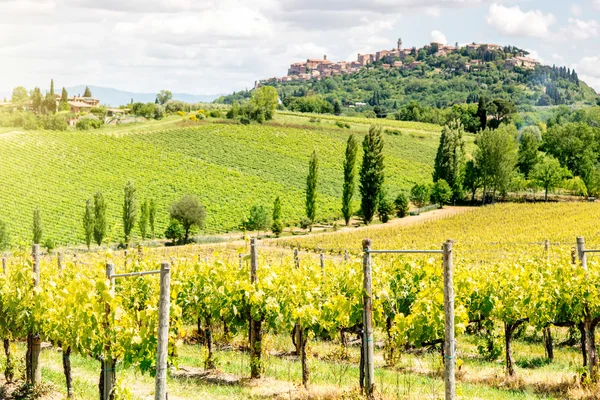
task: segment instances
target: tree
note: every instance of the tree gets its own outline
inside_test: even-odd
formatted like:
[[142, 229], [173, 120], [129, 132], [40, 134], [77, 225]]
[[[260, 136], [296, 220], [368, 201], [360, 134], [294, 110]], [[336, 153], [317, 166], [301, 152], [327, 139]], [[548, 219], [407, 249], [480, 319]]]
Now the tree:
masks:
[[98, 246], [101, 246], [107, 231], [107, 219], [106, 212], [107, 206], [104, 199], [102, 192], [96, 192], [94, 196], [94, 227], [93, 234], [95, 242]]
[[354, 135], [350, 135], [348, 138], [347, 143], [344, 164], [343, 162], [344, 178], [342, 200], [342, 212], [347, 227], [352, 215], [352, 200], [354, 195], [355, 189], [356, 165], [356, 161], [358, 150], [358, 144]]
[[273, 222], [271, 229], [278, 238], [283, 231], [283, 224], [281, 220], [282, 216], [281, 201], [279, 196], [274, 200], [273, 212], [272, 216]]
[[33, 218], [33, 243], [36, 244], [41, 244], [42, 242], [43, 230], [41, 215], [39, 208], [34, 209]]
[[337, 99], [335, 99], [333, 103], [333, 111], [335, 115], [341, 115], [342, 112], [341, 105], [340, 101]]
[[480, 170], [476, 166], [474, 160], [469, 160], [465, 166], [465, 176], [464, 180], [463, 185], [465, 189], [471, 192], [471, 202], [474, 203], [476, 193], [481, 184]]
[[54, 95], [52, 95], [48, 92], [45, 96], [43, 104], [44, 111], [47, 113], [55, 113], [57, 105], [56, 104], [56, 99]]
[[86, 202], [84, 214], [83, 219], [83, 225], [85, 241], [89, 251], [90, 249], [94, 234], [94, 227], [95, 223], [94, 218], [94, 208], [92, 200], [88, 199]]
[[378, 196], [384, 181], [384, 162], [383, 147], [384, 145], [381, 126], [371, 125], [368, 132], [363, 141], [363, 158], [360, 173], [360, 183], [359, 187], [361, 195], [361, 209], [364, 222], [368, 225], [372, 220], [376, 209]]
[[535, 134], [530, 130], [524, 130], [521, 135], [520, 142], [519, 141], [518, 160], [517, 165], [521, 173], [527, 178], [529, 178], [530, 173], [538, 162], [539, 156], [539, 141]]
[[31, 93], [30, 97], [31, 101], [31, 107], [35, 113], [41, 113], [44, 100], [41, 93], [40, 89], [36, 86]]
[[426, 205], [427, 205], [430, 199], [430, 191], [428, 186], [423, 184], [415, 184], [411, 189], [410, 195], [410, 199], [413, 204], [419, 209], [418, 211]]
[[49, 90], [50, 96], [51, 94], [54, 98], [55, 94], [54, 83], [53, 79], [51, 79], [50, 88], [50, 92]]
[[394, 211], [394, 206], [392, 202], [388, 198], [386, 191], [383, 189], [379, 191], [377, 207], [377, 212], [379, 220], [383, 223], [387, 223]]
[[148, 211], [148, 219], [150, 228], [151, 238], [154, 239], [155, 237], [155, 226], [156, 206], [153, 198], [152, 200], [151, 198]]
[[278, 94], [275, 88], [270, 86], [263, 86], [253, 91], [250, 103], [254, 108], [256, 112], [264, 117], [264, 120], [270, 120], [273, 118], [274, 112], [278, 104], [279, 98]]
[[147, 235], [147, 231], [149, 220], [149, 207], [148, 202], [146, 199], [142, 204], [140, 210], [139, 226], [140, 232], [142, 239], [145, 239]]
[[310, 229], [312, 232], [312, 226], [314, 223], [316, 217], [317, 207], [317, 194], [318, 172], [318, 160], [316, 151], [313, 151], [309, 163], [309, 172], [307, 177], [306, 196], [306, 201], [305, 205], [306, 209], [306, 214], [307, 218], [311, 221], [311, 225]]
[[0, 251], [3, 251], [9, 249], [11, 240], [9, 230], [7, 225], [4, 221], [0, 221]]
[[476, 141], [477, 146], [474, 157], [476, 166], [479, 170], [483, 188], [484, 204], [489, 190], [491, 189], [492, 199], [497, 191], [504, 192], [507, 190], [514, 172], [517, 159], [516, 143], [514, 139], [517, 135], [516, 127], [506, 124], [495, 130], [492, 130], [488, 128], [480, 134]]
[[181, 224], [178, 221], [172, 220], [167, 228], [165, 232], [165, 237], [168, 239], [172, 240], [173, 244], [180, 242], [184, 239], [185, 231]]
[[509, 122], [511, 117], [517, 110], [515, 104], [508, 100], [504, 99], [495, 99], [488, 105], [487, 110], [488, 114], [492, 115], [494, 120], [490, 121], [491, 123], [491, 128], [498, 128], [501, 124]]
[[570, 175], [568, 170], [560, 165], [560, 163], [556, 158], [549, 156], [545, 156], [542, 160], [534, 166], [531, 174], [534, 181], [545, 190], [545, 201], [548, 201], [548, 192], [558, 186], [564, 179]]
[[22, 108], [29, 98], [27, 92], [27, 91], [24, 86], [19, 86], [15, 88], [14, 87], [12, 94], [11, 102], [18, 108]]
[[68, 103], [68, 93], [67, 91], [63, 86], [62, 91], [61, 98], [58, 107], [58, 111], [69, 111], [70, 107]]
[[138, 210], [136, 199], [136, 193], [137, 191], [132, 182], [128, 181], [124, 189], [124, 198], [122, 220], [123, 220], [124, 240], [125, 245], [128, 246], [131, 238], [131, 234], [137, 218], [137, 214]]
[[479, 117], [480, 125], [481, 130], [485, 130], [487, 126], [487, 100], [482, 96], [480, 96], [478, 105], [477, 114], [478, 119]]
[[183, 228], [184, 232], [184, 243], [188, 242], [191, 229], [195, 227], [199, 229], [203, 229], [205, 225], [206, 213], [205, 207], [201, 205], [196, 197], [189, 195], [185, 195], [178, 201], [172, 204], [169, 209], [169, 212], [171, 219], [179, 222]]
[[83, 96], [87, 98], [92, 97], [92, 93], [90, 89], [86, 86]]
[[454, 120], [445, 125], [442, 131], [434, 165], [433, 179], [434, 183], [444, 179], [451, 188], [454, 200], [461, 198], [463, 194], [463, 187], [465, 160], [465, 146], [463, 138], [464, 129], [460, 121]]
[[270, 224], [269, 217], [267, 210], [264, 206], [260, 205], [253, 205], [250, 210], [250, 214], [248, 219], [244, 221], [244, 229], [250, 231], [254, 231], [259, 232], [267, 230]]
[[156, 103], [161, 105], [165, 105], [167, 102], [171, 100], [173, 96], [171, 91], [167, 90], [161, 90], [156, 96]]
[[409, 201], [407, 195], [402, 192], [398, 194], [398, 195], [394, 202], [397, 217], [399, 218], [403, 218], [407, 216], [409, 212]]
[[431, 200], [435, 203], [439, 204], [443, 209], [444, 204], [448, 204], [452, 198], [453, 193], [451, 188], [449, 184], [444, 180], [440, 179], [432, 185], [431, 196]]

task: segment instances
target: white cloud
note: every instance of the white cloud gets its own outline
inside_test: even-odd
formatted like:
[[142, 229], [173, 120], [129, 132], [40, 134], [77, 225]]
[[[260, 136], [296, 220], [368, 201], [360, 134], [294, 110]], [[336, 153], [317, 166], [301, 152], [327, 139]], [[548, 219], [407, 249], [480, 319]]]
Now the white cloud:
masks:
[[430, 41], [433, 42], [441, 43], [445, 45], [448, 43], [446, 36], [440, 31], [439, 30], [435, 30], [431, 32], [430, 37]]
[[583, 13], [583, 9], [581, 5], [577, 4], [573, 4], [570, 6], [570, 10], [571, 14], [577, 17], [579, 16]]
[[556, 18], [550, 13], [546, 14], [540, 10], [522, 11], [519, 6], [508, 7], [495, 3], [490, 6], [488, 14], [486, 18], [487, 23], [503, 34], [511, 36], [534, 37], [544, 37], [550, 34], [549, 28], [556, 22]]
[[600, 26], [596, 20], [583, 20], [575, 18], [569, 18], [568, 23], [569, 21], [568, 27], [561, 29], [559, 33], [559, 37], [565, 38], [565, 37], [578, 40], [584, 40], [598, 37], [600, 32]]
[[583, 58], [576, 64], [572, 66], [577, 72], [580, 79], [581, 79], [598, 91], [600, 91], [600, 56], [592, 56]]
[[560, 64], [560, 65], [564, 64], [565, 60], [564, 57], [556, 53], [553, 53], [551, 56], [552, 60], [556, 63]]
[[529, 53], [528, 57], [532, 58], [539, 61], [543, 64], [545, 64], [545, 61], [536, 50], [530, 49], [523, 49], [525, 50]]

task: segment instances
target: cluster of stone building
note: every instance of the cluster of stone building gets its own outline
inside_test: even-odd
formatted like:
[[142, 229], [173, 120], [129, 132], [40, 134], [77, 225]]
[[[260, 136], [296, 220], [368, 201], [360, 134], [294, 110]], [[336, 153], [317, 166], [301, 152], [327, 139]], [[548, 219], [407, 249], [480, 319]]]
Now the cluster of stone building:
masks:
[[[413, 70], [421, 67], [425, 63], [418, 61], [406, 61], [409, 56], [415, 57], [421, 49], [412, 48], [408, 49], [402, 49], [402, 40], [398, 39], [397, 48], [390, 50], [383, 50], [370, 54], [358, 54], [356, 61], [349, 62], [345, 61], [335, 62], [328, 60], [326, 55], [321, 59], [308, 59], [304, 62], [298, 62], [291, 65], [286, 76], [267, 79], [260, 82], [261, 83], [303, 81], [322, 78], [342, 74], [349, 74], [357, 72], [363, 67], [373, 63], [382, 62], [381, 66], [385, 69], [399, 68]], [[540, 64], [537, 60], [522, 55], [505, 60], [505, 66], [509, 68], [517, 66], [528, 69], [533, 69]], [[442, 57], [447, 56], [460, 50], [461, 46], [450, 46], [442, 43], [432, 42], [430, 46], [437, 46], [437, 51], [434, 56]], [[477, 50], [483, 47], [490, 51], [502, 50], [502, 46], [494, 44], [473, 44], [465, 45], [468, 50]], [[472, 59], [464, 66], [467, 70], [483, 64], [480, 59]]]

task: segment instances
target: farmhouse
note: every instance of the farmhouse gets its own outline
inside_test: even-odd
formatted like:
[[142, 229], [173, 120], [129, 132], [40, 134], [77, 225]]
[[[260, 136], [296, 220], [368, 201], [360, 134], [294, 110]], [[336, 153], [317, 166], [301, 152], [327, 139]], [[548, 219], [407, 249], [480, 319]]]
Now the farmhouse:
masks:
[[94, 106], [91, 105], [87, 103], [80, 101], [75, 101], [69, 100], [68, 103], [71, 112], [74, 113], [85, 112], [89, 112]]

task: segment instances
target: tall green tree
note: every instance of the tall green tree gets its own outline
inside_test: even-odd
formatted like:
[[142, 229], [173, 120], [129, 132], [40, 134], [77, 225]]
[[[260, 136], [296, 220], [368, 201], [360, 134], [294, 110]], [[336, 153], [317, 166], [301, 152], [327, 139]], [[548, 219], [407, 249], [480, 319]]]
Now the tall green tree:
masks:
[[274, 87], [268, 86], [262, 86], [252, 92], [252, 95], [250, 99], [250, 104], [254, 107], [255, 112], [263, 116], [265, 120], [270, 120], [273, 118], [274, 112], [278, 104], [279, 98], [277, 91]]
[[471, 192], [471, 202], [473, 203], [475, 201], [476, 191], [480, 188], [481, 184], [481, 177], [480, 172], [476, 165], [474, 160], [468, 160], [465, 166], [465, 175], [463, 185], [465, 190]]
[[29, 99], [26, 88], [22, 86], [17, 86], [19, 87], [14, 88], [12, 93], [11, 102], [17, 107], [23, 107], [24, 105]]
[[168, 101], [172, 99], [173, 96], [171, 91], [167, 90], [162, 90], [157, 94], [156, 99], [156, 104], [158, 104], [165, 105]]
[[172, 204], [169, 209], [169, 213], [172, 220], [177, 221], [184, 228], [184, 243], [188, 243], [190, 233], [192, 228], [196, 227], [199, 229], [203, 229], [205, 225], [206, 213], [205, 207], [201, 205], [195, 196], [185, 195], [178, 201]]
[[424, 184], [415, 184], [411, 189], [410, 195], [410, 199], [413, 204], [419, 209], [418, 212], [420, 212], [420, 209], [429, 203], [430, 197], [430, 190], [428, 186]]
[[53, 79], [51, 79], [50, 88], [50, 95], [55, 96], [55, 92], [54, 83]]
[[358, 143], [354, 135], [350, 135], [348, 138], [343, 166], [344, 176], [342, 199], [342, 213], [347, 227], [348, 225], [353, 213], [352, 212], [352, 201], [356, 186], [355, 180], [356, 176], [356, 163], [358, 151]]
[[550, 156], [544, 156], [534, 167], [531, 173], [533, 179], [545, 192], [545, 201], [547, 201], [549, 191], [554, 189], [563, 182], [564, 179], [570, 175], [569, 171], [564, 167], [561, 166], [559, 161], [555, 158]]
[[92, 97], [92, 93], [90, 89], [86, 86], [83, 96], [84, 97]]
[[272, 220], [273, 218], [272, 226], [271, 228], [274, 234], [278, 237], [283, 232], [282, 213], [282, 208], [281, 201], [279, 196], [277, 196], [274, 202], [273, 209]]
[[155, 223], [156, 211], [156, 207], [154, 199], [151, 199], [149, 205], [148, 214], [148, 218], [151, 236], [152, 239], [156, 238], [155, 237]]
[[485, 130], [487, 126], [487, 101], [485, 97], [484, 96], [480, 96], [478, 104], [477, 115], [478, 118], [480, 123], [480, 129]]
[[315, 220], [317, 211], [317, 195], [318, 173], [318, 160], [316, 151], [313, 151], [309, 163], [309, 170], [307, 178], [306, 195], [306, 201], [305, 205], [306, 209], [306, 214], [311, 223], [311, 230]]
[[42, 108], [43, 106], [44, 100], [42, 96], [40, 88], [36, 87], [35, 87], [31, 93], [30, 97], [31, 99], [31, 108], [32, 108], [34, 112], [38, 113], [42, 112]]
[[518, 158], [518, 162], [517, 164], [520, 172], [527, 178], [529, 178], [530, 173], [538, 162], [539, 158], [539, 141], [534, 132], [530, 130], [523, 130], [519, 143]]
[[68, 102], [68, 94], [67, 90], [63, 87], [62, 90], [61, 97], [58, 108], [59, 111], [69, 111], [70, 109]]
[[368, 132], [363, 141], [363, 156], [362, 165], [360, 171], [360, 182], [359, 187], [361, 195], [361, 208], [364, 221], [367, 225], [371, 223], [376, 210], [378, 197], [384, 182], [384, 159], [383, 150], [384, 144], [381, 126], [375, 125], [371, 125]]
[[147, 235], [147, 230], [149, 222], [149, 205], [147, 200], [146, 200], [142, 203], [140, 211], [139, 226], [140, 232], [142, 239], [145, 239]]
[[479, 170], [484, 194], [484, 204], [486, 201], [486, 195], [491, 193], [492, 199], [497, 192], [506, 192], [513, 176], [517, 160], [517, 151], [515, 139], [518, 135], [515, 125], [503, 125], [494, 131], [488, 128], [479, 135], [476, 141], [477, 146], [474, 157], [476, 166]]
[[387, 223], [390, 219], [390, 217], [394, 212], [394, 205], [389, 199], [386, 191], [383, 187], [379, 193], [378, 197], [377, 212], [379, 220], [383, 223]]
[[51, 93], [47, 92], [44, 99], [43, 108], [46, 113], [55, 113], [57, 105], [55, 96], [50, 94]]
[[434, 164], [433, 179], [434, 183], [440, 180], [445, 180], [452, 190], [452, 195], [455, 200], [463, 197], [463, 186], [465, 162], [465, 145], [463, 137], [464, 133], [464, 129], [459, 120], [452, 120], [443, 128]]
[[124, 241], [125, 245], [129, 245], [131, 239], [131, 235], [137, 218], [138, 209], [137, 204], [137, 191], [135, 187], [131, 181], [128, 181], [124, 189], [124, 198], [122, 218], [123, 222], [124, 237]]
[[92, 200], [88, 199], [86, 202], [84, 214], [83, 219], [83, 228], [84, 232], [85, 242], [90, 251], [92, 241], [93, 241], [95, 221], [94, 216], [94, 206]]
[[34, 209], [33, 218], [33, 243], [36, 244], [40, 244], [42, 243], [43, 231], [43, 227], [41, 215], [39, 208]]
[[95, 243], [100, 247], [106, 235], [107, 229], [107, 217], [106, 213], [107, 207], [102, 192], [96, 192], [94, 196], [94, 225], [93, 234]]

